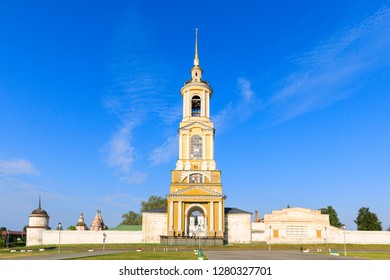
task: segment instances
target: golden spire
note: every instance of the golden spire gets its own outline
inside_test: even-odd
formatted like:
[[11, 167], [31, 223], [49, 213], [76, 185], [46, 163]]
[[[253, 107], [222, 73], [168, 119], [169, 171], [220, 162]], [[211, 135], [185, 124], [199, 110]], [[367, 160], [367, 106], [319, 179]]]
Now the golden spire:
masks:
[[198, 50], [198, 28], [196, 28], [196, 34], [195, 47], [195, 51], [194, 66], [199, 66]]

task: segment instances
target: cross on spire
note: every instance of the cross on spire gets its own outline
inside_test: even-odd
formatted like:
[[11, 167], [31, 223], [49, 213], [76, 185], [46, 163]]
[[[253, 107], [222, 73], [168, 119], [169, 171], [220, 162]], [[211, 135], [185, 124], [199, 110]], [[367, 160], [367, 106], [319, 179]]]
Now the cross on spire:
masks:
[[198, 48], [198, 28], [194, 29], [196, 30], [195, 47], [195, 51], [194, 66], [199, 66]]

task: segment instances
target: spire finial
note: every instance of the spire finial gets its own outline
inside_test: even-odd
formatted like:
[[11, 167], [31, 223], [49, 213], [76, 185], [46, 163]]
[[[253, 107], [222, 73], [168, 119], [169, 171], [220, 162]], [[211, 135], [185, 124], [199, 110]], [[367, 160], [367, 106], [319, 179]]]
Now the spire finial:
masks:
[[39, 195], [39, 207], [37, 208], [41, 209], [41, 195]]
[[195, 47], [195, 51], [194, 66], [199, 66], [198, 48], [198, 28], [194, 29], [196, 30]]

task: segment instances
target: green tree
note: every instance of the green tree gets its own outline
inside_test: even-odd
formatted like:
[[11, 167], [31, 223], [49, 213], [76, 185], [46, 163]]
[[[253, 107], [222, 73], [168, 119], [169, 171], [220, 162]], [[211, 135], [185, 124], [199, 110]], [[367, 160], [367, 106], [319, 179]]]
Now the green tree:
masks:
[[68, 227], [67, 230], [76, 230], [76, 226], [75, 226], [72, 225]]
[[329, 214], [329, 217], [330, 225], [335, 227], [339, 228], [343, 225], [342, 224], [339, 219], [337, 213], [333, 207], [331, 206], [327, 206], [327, 208], [323, 208], [319, 209], [321, 212], [321, 214]]
[[358, 215], [355, 221], [354, 221], [357, 225], [357, 230], [374, 231], [381, 231], [382, 229], [382, 225], [377, 216], [375, 213], [370, 212], [368, 207], [361, 207], [358, 212]]
[[167, 208], [167, 199], [159, 196], [150, 196], [148, 200], [149, 201], [143, 201], [141, 204], [141, 212], [142, 212], [159, 208]]
[[[159, 208], [167, 208], [167, 199], [159, 196], [150, 196], [148, 200], [146, 201], [142, 201], [141, 204], [141, 212], [147, 211]], [[142, 215], [133, 211], [130, 211], [122, 215], [122, 217], [123, 221], [119, 224], [122, 225], [141, 225], [142, 223]]]
[[6, 241], [3, 239], [3, 230], [5, 233], [7, 229], [5, 228], [7, 227], [0, 227], [0, 248], [2, 247], [6, 247], [5, 246]]
[[142, 224], [141, 215], [138, 213], [133, 212], [135, 211], [129, 211], [129, 212], [122, 215], [122, 217], [123, 221], [119, 224], [122, 225], [140, 225]]

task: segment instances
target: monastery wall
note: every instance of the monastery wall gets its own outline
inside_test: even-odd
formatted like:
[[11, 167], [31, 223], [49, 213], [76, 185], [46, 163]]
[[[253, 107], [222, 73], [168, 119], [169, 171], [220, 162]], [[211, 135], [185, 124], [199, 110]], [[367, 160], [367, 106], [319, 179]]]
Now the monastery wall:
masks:
[[[252, 234], [252, 242], [263, 242], [277, 244], [322, 244], [329, 243], [344, 244], [344, 230], [331, 226], [329, 222], [329, 215], [323, 214], [318, 210], [309, 209], [296, 207], [272, 211], [272, 214], [265, 214], [263, 222], [252, 222], [251, 230]], [[390, 244], [390, 231], [367, 231], [345, 230], [345, 242], [348, 244]]]
[[262, 222], [252, 222], [251, 225], [252, 230], [252, 234], [251, 238], [252, 242], [262, 242], [266, 241], [265, 238], [265, 224]]
[[[390, 244], [390, 231], [365, 231], [349, 230], [345, 230], [345, 242], [348, 244]], [[344, 231], [337, 228], [331, 227], [330, 234], [328, 239], [328, 243], [337, 243], [339, 244], [344, 243]]]
[[227, 239], [229, 244], [230, 243], [236, 244], [239, 243], [251, 243], [251, 223], [250, 218], [251, 218], [250, 214], [229, 214], [225, 216], [227, 216], [227, 220], [226, 229], [227, 237], [225, 234], [225, 239]]
[[[344, 230], [330, 226], [327, 230], [324, 229], [319, 233], [317, 228], [309, 229], [306, 237], [287, 236], [285, 229], [287, 225], [279, 224], [277, 228], [279, 228], [278, 237], [273, 236], [273, 231], [271, 225], [271, 231], [269, 230], [269, 226], [261, 222], [257, 223], [252, 221], [252, 242], [263, 242], [277, 244], [323, 244], [327, 243], [340, 244], [344, 244]], [[368, 231], [346, 230], [345, 233], [345, 242], [348, 244], [390, 244], [390, 231]], [[303, 223], [300, 223], [300, 226], [308, 226]], [[318, 233], [321, 236], [317, 236]]]
[[142, 230], [141, 234], [142, 242], [145, 243], [159, 243], [160, 241], [160, 235], [167, 235], [167, 213], [159, 213], [147, 212], [143, 212], [142, 215]]
[[108, 244], [119, 244], [138, 243], [142, 243], [142, 231], [80, 231], [62, 230], [59, 234], [59, 230], [44, 230], [39, 233], [37, 231], [37, 234], [28, 236], [27, 246], [41, 245], [58, 244], [60, 240], [60, 244], [103, 244], [103, 234], [106, 234], [105, 243]]
[[[156, 239], [145, 240], [142, 235], [142, 231], [71, 231], [67, 230], [61, 231], [60, 236], [58, 230], [41, 230], [27, 233], [27, 246], [57, 244], [59, 243], [59, 236], [61, 239], [61, 244], [103, 244], [103, 233], [106, 234], [105, 244], [155, 243], [159, 243], [156, 234]], [[277, 244], [300, 244], [324, 243], [344, 244], [344, 231], [337, 228], [331, 227], [326, 238], [293, 238], [284, 236], [275, 238], [273, 236], [269, 237], [269, 233], [266, 229], [265, 223], [251, 223], [251, 232], [247, 227], [243, 228], [244, 224], [248, 225], [248, 223], [235, 224], [235, 217], [232, 215], [229, 220], [233, 227], [227, 233], [228, 242], [232, 244], [237, 243], [263, 242]], [[390, 244], [390, 231], [367, 231], [345, 230], [345, 240], [347, 244]]]

